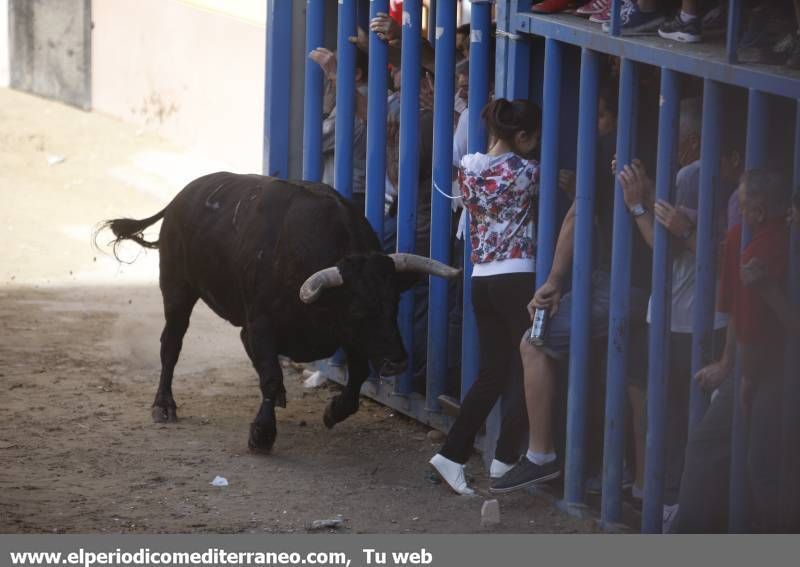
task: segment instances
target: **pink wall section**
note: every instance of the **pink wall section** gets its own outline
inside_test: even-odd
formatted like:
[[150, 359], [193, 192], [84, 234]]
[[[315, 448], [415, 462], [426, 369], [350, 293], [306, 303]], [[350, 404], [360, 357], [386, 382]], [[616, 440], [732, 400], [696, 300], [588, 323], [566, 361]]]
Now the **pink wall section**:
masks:
[[143, 125], [203, 156], [225, 163], [238, 172], [261, 172], [265, 42], [265, 26], [215, 12], [197, 8], [178, 0], [94, 0], [92, 7], [94, 26], [92, 38], [92, 97], [94, 110]]

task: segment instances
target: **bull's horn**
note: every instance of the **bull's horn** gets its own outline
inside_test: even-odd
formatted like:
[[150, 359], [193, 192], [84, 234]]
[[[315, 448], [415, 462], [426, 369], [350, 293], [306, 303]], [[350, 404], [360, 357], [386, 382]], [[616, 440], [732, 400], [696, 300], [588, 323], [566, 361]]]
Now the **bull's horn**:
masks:
[[299, 292], [300, 299], [305, 303], [312, 303], [317, 300], [320, 294], [324, 289], [341, 286], [343, 283], [342, 275], [337, 267], [331, 267], [319, 271], [311, 275], [302, 285]]
[[404, 253], [389, 254], [393, 261], [397, 272], [419, 272], [446, 278], [454, 278], [461, 274], [461, 270], [429, 258], [413, 254]]

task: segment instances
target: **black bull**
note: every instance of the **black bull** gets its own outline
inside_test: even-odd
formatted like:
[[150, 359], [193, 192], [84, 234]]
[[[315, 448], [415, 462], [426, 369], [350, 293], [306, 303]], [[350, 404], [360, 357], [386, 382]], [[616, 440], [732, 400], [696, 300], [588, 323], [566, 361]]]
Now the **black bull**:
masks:
[[[330, 428], [357, 411], [360, 387], [368, 376], [370, 363], [384, 375], [396, 375], [404, 370], [408, 361], [396, 324], [399, 294], [409, 288], [423, 273], [455, 278], [460, 271], [423, 257], [406, 254], [384, 255], [378, 239], [360, 211], [325, 184], [219, 172], [192, 181], [161, 212], [144, 220], [116, 219], [103, 224], [115, 234], [115, 245], [126, 238], [160, 251], [160, 285], [164, 302], [165, 325], [161, 338], [161, 376], [151, 415], [156, 422], [176, 421], [176, 405], [172, 392], [173, 373], [195, 303], [200, 298], [218, 315], [241, 329], [241, 341], [259, 377], [262, 403], [250, 429], [249, 447], [268, 452], [276, 439], [275, 405], [285, 407], [286, 400], [279, 354], [300, 362], [323, 359], [342, 347], [347, 355], [349, 379], [343, 391], [331, 400], [324, 413], [324, 424]], [[163, 218], [159, 239], [154, 242], [144, 240], [143, 230]]]

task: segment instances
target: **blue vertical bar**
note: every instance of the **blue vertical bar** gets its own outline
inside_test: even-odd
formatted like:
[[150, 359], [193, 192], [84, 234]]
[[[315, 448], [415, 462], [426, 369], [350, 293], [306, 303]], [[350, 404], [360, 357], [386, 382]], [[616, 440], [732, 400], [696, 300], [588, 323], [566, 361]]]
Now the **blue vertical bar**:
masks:
[[[669, 365], [669, 342], [671, 303], [671, 276], [670, 235], [662, 224], [656, 223], [654, 228], [651, 315], [648, 374], [646, 456], [645, 469], [645, 489], [642, 518], [642, 533], [662, 533], [665, 450], [666, 400]], [[675, 175], [679, 112], [679, 78], [677, 72], [664, 68], [661, 72], [661, 81], [656, 185], [656, 198], [670, 201]]]
[[428, 14], [427, 27], [427, 36], [428, 42], [432, 45], [434, 45], [436, 40], [435, 34], [437, 14], [438, 7], [437, 4], [437, 0], [429, 0]]
[[320, 181], [322, 177], [321, 139], [322, 133], [322, 114], [324, 75], [320, 67], [308, 58], [308, 54], [316, 48], [324, 46], [324, 28], [325, 0], [307, 0], [306, 23], [306, 51], [304, 97], [303, 167], [303, 179], [311, 181]]
[[[611, 272], [611, 300], [609, 325], [603, 463], [603, 487], [601, 505], [601, 522], [605, 525], [618, 524], [621, 520], [621, 496], [625, 433], [626, 393], [628, 366], [630, 295], [631, 282], [632, 220], [623, 198], [621, 186], [615, 181], [613, 244]], [[637, 110], [637, 86], [638, 80], [636, 63], [628, 59], [621, 59], [616, 155], [617, 159], [617, 172], [632, 160], [636, 137]]]
[[[439, 190], [448, 195], [452, 176], [452, 137], [454, 118], [453, 111], [454, 95], [456, 7], [456, 0], [436, 0], [435, 76], [441, 79], [435, 81], [434, 104], [433, 181], [438, 189], [431, 192], [431, 241], [430, 258], [450, 264], [451, 203]], [[440, 411], [438, 397], [443, 393], [446, 379], [448, 358], [448, 282], [441, 278], [430, 278], [429, 287], [426, 407], [429, 411]]]
[[621, 24], [620, 9], [622, 4], [622, 0], [612, 0], [611, 7], [611, 13], [610, 32], [612, 36], [620, 36], [620, 22]]
[[726, 40], [726, 49], [727, 59], [730, 64], [735, 64], [738, 62], [737, 51], [737, 46], [740, 27], [742, 4], [742, 0], [730, 0], [728, 3], [728, 18]]
[[511, 27], [510, 18], [510, 1], [507, 0], [496, 3], [496, 30], [497, 30], [495, 42], [495, 63], [494, 94], [496, 98], [508, 98], [508, 78], [507, 66], [509, 59], [510, 39], [508, 33]]
[[565, 500], [567, 505], [582, 504], [584, 499], [583, 489], [586, 457], [586, 432], [588, 401], [588, 382], [591, 332], [590, 325], [592, 270], [593, 223], [595, 191], [595, 175], [600, 54], [583, 47], [581, 57], [576, 185], [576, 212], [572, 274], [572, 309], [569, 365], [567, 435], [565, 474]]
[[[782, 492], [785, 496], [784, 527], [786, 531], [796, 530], [800, 519], [800, 488], [797, 483], [800, 472], [800, 461], [797, 448], [800, 443], [800, 414], [796, 411], [800, 404], [800, 340], [796, 337], [787, 336], [783, 397], [783, 461]], [[790, 238], [789, 276], [787, 287], [790, 303], [800, 309], [800, 227], [796, 226], [791, 227]], [[800, 99], [796, 105], [796, 123], [794, 147], [794, 178], [793, 187], [795, 191], [800, 191]]]
[[[515, 35], [509, 43], [508, 52], [509, 59], [507, 71], [507, 99], [529, 99], [530, 67], [530, 43], [527, 37]], [[531, 0], [511, 0], [510, 20], [514, 21], [515, 14], [529, 12], [532, 2]]]
[[291, 67], [291, 51], [285, 47], [291, 44], [292, 16], [292, 3], [276, 0], [267, 0], [267, 26], [265, 86], [265, 103], [263, 159], [262, 165], [264, 174], [285, 179], [288, 175], [288, 164]]
[[[737, 367], [734, 373], [734, 386], [735, 398], [733, 414], [729, 511], [729, 533], [746, 533], [749, 529], [749, 511], [747, 473], [747, 426], [742, 412], [738, 394], [741, 380], [741, 369], [740, 358], [737, 354]], [[747, 144], [745, 162], [745, 168], [749, 170], [763, 167], [766, 163], [767, 138], [768, 100], [766, 93], [750, 89], [748, 101]], [[742, 248], [748, 246], [751, 236], [745, 224], [743, 225], [742, 240]]]
[[[696, 238], [696, 271], [694, 293], [692, 351], [692, 377], [704, 366], [713, 362], [713, 344], [715, 313], [716, 264], [717, 233], [716, 216], [720, 169], [720, 136], [722, 99], [721, 86], [716, 82], [706, 78], [704, 85], [701, 144], [701, 161]], [[709, 403], [708, 396], [691, 376], [681, 378], [690, 381], [689, 430], [701, 421]]]
[[556, 223], [558, 196], [559, 144], [562, 70], [563, 66], [563, 45], [555, 39], [547, 38], [545, 44], [541, 151], [539, 205], [536, 259], [536, 284], [537, 288], [546, 281], [552, 265], [558, 229]]
[[[419, 99], [421, 64], [421, 0], [406, 0], [403, 5], [402, 47], [401, 60], [401, 85], [399, 179], [397, 245], [397, 252], [414, 252], [416, 235], [416, 217], [419, 181], [419, 157], [418, 152], [419, 130]], [[412, 390], [412, 381], [414, 365], [413, 354], [413, 327], [414, 305], [413, 291], [409, 290], [402, 295], [399, 312], [399, 326], [409, 357], [408, 369], [395, 384], [395, 391], [399, 394], [409, 394]]]
[[[472, 1], [471, 26], [468, 99], [470, 108], [468, 134], [468, 153], [486, 152], [486, 132], [481, 116], [482, 111], [488, 101], [488, 90], [489, 38], [491, 19], [491, 1]], [[477, 376], [479, 368], [478, 339], [475, 318], [471, 298], [471, 276], [472, 270], [470, 237], [467, 229], [464, 241], [464, 273], [462, 339], [462, 375], [461, 398], [465, 396]]]
[[[369, 32], [369, 40], [368, 87], [366, 177], [366, 216], [376, 234], [382, 239], [384, 228], [384, 199], [386, 183], [386, 135], [388, 47], [385, 42], [378, 38], [376, 32]], [[379, 13], [388, 13], [389, 0], [373, 0], [370, 4], [370, 18], [374, 17]]]
[[334, 162], [334, 187], [339, 193], [348, 198], [352, 198], [353, 166], [353, 150], [355, 107], [355, 68], [356, 46], [349, 41], [349, 37], [356, 35], [356, 9], [357, 5], [356, 0], [339, 0], [338, 11], [336, 93], [335, 141]]

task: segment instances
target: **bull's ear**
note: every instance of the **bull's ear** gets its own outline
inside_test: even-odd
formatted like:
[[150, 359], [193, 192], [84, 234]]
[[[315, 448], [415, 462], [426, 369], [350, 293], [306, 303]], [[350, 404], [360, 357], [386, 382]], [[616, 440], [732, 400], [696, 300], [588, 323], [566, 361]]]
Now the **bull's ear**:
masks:
[[396, 272], [395, 276], [398, 288], [401, 293], [406, 291], [415, 285], [422, 282], [426, 278], [428, 277], [427, 274], [423, 274], [418, 272]]

